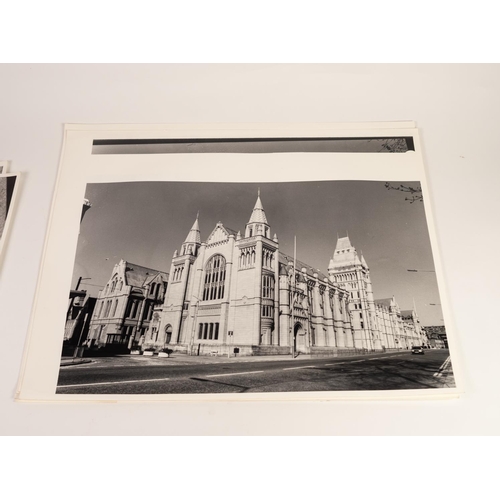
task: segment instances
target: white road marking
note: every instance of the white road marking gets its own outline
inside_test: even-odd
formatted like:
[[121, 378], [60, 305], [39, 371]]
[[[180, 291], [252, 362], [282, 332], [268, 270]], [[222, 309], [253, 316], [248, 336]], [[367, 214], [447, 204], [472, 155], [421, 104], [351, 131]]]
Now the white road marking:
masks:
[[451, 359], [449, 355], [447, 358], [440, 367], [437, 372], [433, 374], [433, 377], [440, 378], [442, 377], [443, 373], [448, 367], [451, 361]]
[[292, 370], [308, 368], [312, 368], [317, 367], [314, 365], [311, 365], [307, 366], [293, 367], [287, 368], [282, 369], [285, 370]]
[[207, 375], [203, 378], [211, 378], [216, 377], [231, 376], [242, 375], [246, 374], [263, 373], [263, 369], [259, 371], [237, 372], [229, 373], [217, 374], [211, 375]]
[[332, 363], [326, 364], [323, 366], [333, 366], [348, 363], [346, 362], [336, 362], [338, 363]]
[[131, 383], [152, 382], [171, 380], [168, 378], [160, 378], [159, 379], [155, 379], [133, 380], [120, 381], [106, 382], [92, 383], [82, 384], [60, 385], [59, 384], [58, 388], [81, 387], [94, 386], [106, 385], [123, 384]]

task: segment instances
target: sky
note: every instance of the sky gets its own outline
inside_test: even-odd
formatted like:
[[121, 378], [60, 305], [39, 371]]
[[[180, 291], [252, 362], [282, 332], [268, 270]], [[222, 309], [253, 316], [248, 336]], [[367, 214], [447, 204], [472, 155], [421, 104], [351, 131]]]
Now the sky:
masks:
[[[83, 280], [80, 287], [95, 296], [111, 277], [113, 266], [122, 259], [151, 268], [168, 272], [174, 251], [179, 250], [199, 212], [199, 222], [202, 241], [206, 240], [218, 221], [243, 234], [260, 190], [262, 203], [273, 235], [277, 235], [281, 251], [293, 256], [293, 240], [297, 237], [297, 258], [326, 274], [338, 237], [348, 236], [359, 254], [363, 254], [370, 269], [375, 299], [395, 297], [402, 310], [412, 309], [414, 300], [422, 325], [443, 325], [443, 320], [435, 272], [433, 261], [423, 203], [405, 201], [406, 193], [396, 190], [388, 190], [380, 181], [315, 181], [310, 182], [257, 183], [133, 182], [87, 184], [86, 197], [93, 206], [86, 212], [81, 224], [72, 283], [74, 288], [79, 276], [91, 279]], [[408, 186], [419, 187], [419, 183], [403, 183]], [[407, 272], [413, 268], [420, 272]]]

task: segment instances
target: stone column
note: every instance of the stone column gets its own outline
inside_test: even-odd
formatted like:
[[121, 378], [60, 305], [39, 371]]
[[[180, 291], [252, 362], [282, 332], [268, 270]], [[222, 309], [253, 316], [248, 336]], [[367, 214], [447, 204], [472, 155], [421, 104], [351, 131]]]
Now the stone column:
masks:
[[290, 316], [291, 312], [290, 305], [290, 292], [288, 276], [286, 275], [280, 275], [278, 283], [279, 291], [279, 309], [278, 313], [279, 321], [279, 344], [283, 346], [290, 346]]
[[349, 303], [347, 299], [348, 295], [346, 291], [341, 297], [344, 321], [344, 330], [346, 339], [345, 342], [346, 347], [350, 348], [355, 347], [352, 329], [352, 325], [348, 307]]
[[[235, 257], [234, 247], [235, 239], [234, 235], [229, 235], [229, 241], [230, 249], [228, 253], [228, 259], [226, 259], [226, 272], [224, 284], [224, 293], [223, 300], [221, 304], [221, 310], [219, 334], [218, 342], [228, 344], [228, 337], [227, 333], [228, 331], [230, 300], [232, 277], [234, 271], [235, 263], [234, 255]], [[236, 339], [232, 338], [231, 341], [232, 344]]]
[[263, 249], [261, 236], [256, 242], [255, 272], [254, 277], [255, 282], [254, 285], [254, 296], [253, 305], [254, 311], [253, 315], [254, 317], [253, 326], [254, 330], [252, 336], [252, 345], [259, 345], [261, 336], [262, 292], [262, 253]]
[[320, 295], [319, 282], [317, 273], [314, 273], [314, 280], [315, 282], [311, 292], [312, 297], [313, 309], [312, 319], [311, 323], [315, 330], [315, 346], [326, 346], [326, 341], [323, 328], [323, 315], [321, 305], [321, 299]]
[[274, 330], [272, 333], [272, 345], [280, 345], [280, 317], [279, 313], [280, 307], [280, 294], [279, 271], [279, 258], [278, 249], [273, 253], [274, 265], [274, 275], [273, 273], [274, 281]]
[[344, 331], [344, 311], [341, 312], [341, 301], [340, 294], [338, 290], [334, 290], [333, 300], [334, 310], [334, 326], [336, 341], [336, 346], [342, 348], [346, 347], [346, 339]]
[[323, 301], [324, 305], [324, 309], [326, 332], [326, 336], [327, 336], [325, 344], [333, 347], [338, 346], [335, 339], [334, 322], [333, 318], [334, 312], [332, 309], [333, 295], [331, 290], [327, 284], [324, 293], [324, 299]]

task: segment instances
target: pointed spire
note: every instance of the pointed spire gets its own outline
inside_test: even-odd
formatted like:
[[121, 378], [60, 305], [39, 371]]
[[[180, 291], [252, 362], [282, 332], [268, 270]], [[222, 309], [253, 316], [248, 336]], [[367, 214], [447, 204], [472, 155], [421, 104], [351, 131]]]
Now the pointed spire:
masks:
[[363, 254], [362, 253], [361, 251], [361, 261], [362, 265], [366, 267], [367, 269], [368, 267], [368, 266], [365, 259], [364, 258]]
[[259, 223], [268, 224], [265, 212], [260, 199], [260, 187], [258, 190], [258, 196], [253, 210], [250, 218], [249, 223]]
[[191, 229], [186, 238], [185, 243], [196, 243], [201, 244], [201, 239], [198, 220], [199, 216], [199, 212], [198, 211], [196, 219]]

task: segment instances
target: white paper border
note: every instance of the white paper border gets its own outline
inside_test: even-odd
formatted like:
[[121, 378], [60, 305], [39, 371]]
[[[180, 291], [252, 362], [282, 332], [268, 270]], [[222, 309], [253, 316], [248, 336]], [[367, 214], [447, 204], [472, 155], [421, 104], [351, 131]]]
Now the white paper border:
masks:
[[[445, 286], [425, 171], [418, 132], [413, 121], [384, 123], [304, 124], [100, 125], [65, 125], [63, 146], [36, 294], [16, 397], [18, 401], [98, 402], [191, 401], [237, 401], [320, 400], [428, 399], [456, 397], [463, 392], [459, 363], [455, 354], [453, 324]], [[82, 199], [88, 182], [120, 182], [133, 180], [149, 181], [275, 182], [317, 180], [342, 180], [419, 181], [422, 186], [426, 216], [455, 380], [456, 388], [388, 391], [346, 391], [233, 394], [67, 395], [55, 394], [64, 327], [64, 322], [77, 242]], [[170, 138], [315, 137], [326, 135], [330, 137], [391, 137], [404, 135], [413, 137], [416, 150], [405, 153], [324, 153], [218, 154], [214, 153], [129, 155], [91, 155], [93, 139], [139, 139]], [[217, 168], [206, 168], [209, 162]], [[307, 161], [307, 170], [302, 167]]]

